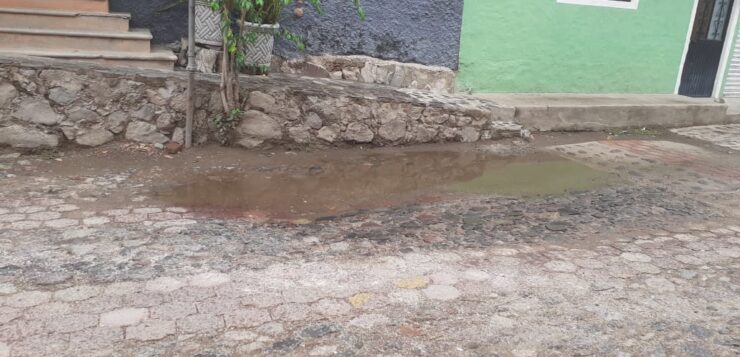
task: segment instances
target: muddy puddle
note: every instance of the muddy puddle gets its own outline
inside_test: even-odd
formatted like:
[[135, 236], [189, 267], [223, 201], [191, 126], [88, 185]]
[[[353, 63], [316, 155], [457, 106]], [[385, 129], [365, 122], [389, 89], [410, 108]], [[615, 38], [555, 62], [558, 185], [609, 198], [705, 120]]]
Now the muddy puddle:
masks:
[[311, 220], [371, 209], [394, 207], [416, 203], [433, 202], [461, 195], [476, 194], [524, 197], [565, 194], [569, 192], [593, 190], [616, 183], [616, 178], [609, 174], [551, 154], [537, 153], [521, 157], [500, 157], [478, 152], [452, 152], [431, 151], [427, 152], [377, 153], [357, 157], [324, 159], [298, 166], [256, 170], [224, 169], [190, 177], [185, 181], [155, 189], [152, 195], [158, 200], [170, 205], [187, 207], [203, 214], [283, 220]]

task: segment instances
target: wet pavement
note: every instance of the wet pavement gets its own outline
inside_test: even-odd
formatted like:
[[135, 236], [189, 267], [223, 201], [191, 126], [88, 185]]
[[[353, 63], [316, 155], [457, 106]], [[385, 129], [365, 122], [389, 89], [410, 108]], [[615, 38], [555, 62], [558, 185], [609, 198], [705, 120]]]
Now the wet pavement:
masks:
[[534, 144], [513, 141], [484, 144], [299, 153], [276, 151], [253, 152], [207, 147], [168, 157], [146, 146], [128, 145], [65, 153], [45, 152], [21, 155], [5, 149], [0, 156], [0, 356], [139, 356], [162, 355], [225, 356], [258, 355], [494, 355], [509, 356], [570, 355], [734, 356], [740, 352], [740, 153], [706, 142], [665, 134], [654, 137], [613, 137], [585, 134], [538, 137]]

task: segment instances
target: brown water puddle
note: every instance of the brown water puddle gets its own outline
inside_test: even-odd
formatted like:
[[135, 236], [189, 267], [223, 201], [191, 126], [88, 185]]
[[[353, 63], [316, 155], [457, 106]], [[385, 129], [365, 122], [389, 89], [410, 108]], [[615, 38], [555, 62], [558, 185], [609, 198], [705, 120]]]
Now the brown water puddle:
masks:
[[237, 169], [216, 171], [204, 175], [192, 176], [186, 181], [155, 189], [152, 196], [170, 205], [184, 206], [205, 214], [305, 221], [368, 209], [374, 209], [441, 200], [450, 195], [475, 194], [517, 196], [521, 197], [564, 194], [568, 192], [594, 190], [617, 182], [612, 175], [569, 160], [548, 154], [538, 153], [522, 157], [499, 157], [477, 152], [431, 151], [423, 152], [376, 153], [350, 158], [321, 159], [306, 166], [243, 172]]

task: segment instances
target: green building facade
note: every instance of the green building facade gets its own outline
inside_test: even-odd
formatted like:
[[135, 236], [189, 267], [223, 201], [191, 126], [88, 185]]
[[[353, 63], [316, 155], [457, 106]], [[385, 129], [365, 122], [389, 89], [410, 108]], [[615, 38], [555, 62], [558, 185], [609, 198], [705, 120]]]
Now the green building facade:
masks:
[[733, 0], [466, 0], [464, 5], [458, 83], [459, 88], [482, 92], [532, 93], [664, 93], [691, 92], [693, 86], [716, 95], [727, 82], [724, 75], [731, 71], [734, 35], [738, 6]]

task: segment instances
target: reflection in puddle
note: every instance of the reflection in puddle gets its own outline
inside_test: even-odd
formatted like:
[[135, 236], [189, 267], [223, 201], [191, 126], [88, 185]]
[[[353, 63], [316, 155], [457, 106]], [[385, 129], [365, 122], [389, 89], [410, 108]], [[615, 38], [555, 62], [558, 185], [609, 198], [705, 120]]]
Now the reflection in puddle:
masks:
[[432, 151], [385, 154], [369, 154], [358, 160], [338, 159], [317, 161], [304, 167], [266, 172], [243, 172], [221, 171], [195, 177], [191, 177], [189, 181], [157, 189], [153, 195], [169, 204], [187, 207], [202, 213], [281, 219], [312, 219], [363, 210], [397, 206], [441, 199], [444, 195], [466, 193], [524, 196], [558, 194], [599, 188], [615, 182], [608, 174], [555, 156], [540, 154], [523, 157], [497, 157], [481, 153]]

